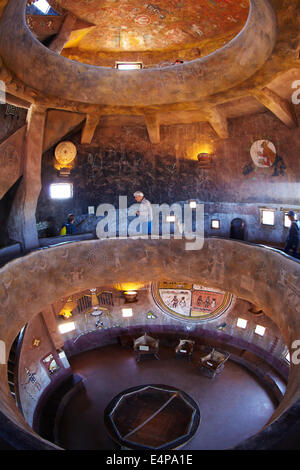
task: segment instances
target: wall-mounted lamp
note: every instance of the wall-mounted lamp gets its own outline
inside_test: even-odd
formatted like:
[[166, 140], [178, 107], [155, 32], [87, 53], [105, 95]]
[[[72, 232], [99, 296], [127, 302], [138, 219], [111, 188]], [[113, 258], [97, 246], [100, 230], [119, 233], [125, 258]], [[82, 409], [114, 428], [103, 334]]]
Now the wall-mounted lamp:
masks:
[[124, 291], [123, 293], [125, 300], [126, 303], [132, 303], [137, 301], [137, 298], [138, 292], [133, 290], [127, 290], [129, 291]]
[[59, 313], [59, 316], [61, 316], [65, 319], [68, 319], [72, 317], [72, 312], [77, 306], [77, 302], [72, 299], [70, 296], [66, 303], [62, 309]]
[[212, 154], [208, 153], [199, 153], [197, 156], [198, 161], [200, 166], [205, 169], [206, 168], [210, 168], [212, 164]]

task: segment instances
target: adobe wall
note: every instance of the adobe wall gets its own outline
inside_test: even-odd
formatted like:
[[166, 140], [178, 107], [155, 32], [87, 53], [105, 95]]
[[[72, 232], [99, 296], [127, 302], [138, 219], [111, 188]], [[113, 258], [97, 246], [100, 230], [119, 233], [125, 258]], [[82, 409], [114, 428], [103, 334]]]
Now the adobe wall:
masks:
[[[94, 217], [87, 217], [88, 205], [96, 207], [103, 202], [119, 206], [119, 196], [128, 196], [128, 206], [134, 203], [133, 192], [141, 188], [148, 199], [154, 204], [171, 203], [193, 199], [205, 203], [206, 225], [206, 236], [229, 236], [231, 219], [241, 217], [247, 222], [247, 241], [263, 241], [280, 244], [284, 243], [287, 231], [283, 226], [283, 208], [300, 210], [300, 184], [300, 164], [296, 156], [300, 151], [299, 129], [289, 129], [269, 112], [230, 119], [230, 139], [220, 140], [208, 124], [200, 123], [180, 125], [161, 126], [161, 144], [150, 144], [146, 128], [138, 117], [130, 121], [121, 118], [103, 118], [90, 145], [80, 144], [80, 132], [67, 139], [75, 142], [78, 152], [69, 178], [59, 178], [55, 168], [54, 147], [43, 155], [42, 188], [37, 207], [37, 222], [42, 226], [50, 225], [49, 234], [57, 234], [68, 213], [73, 212], [79, 219], [88, 218], [81, 231], [94, 231], [97, 221]], [[271, 168], [260, 168], [254, 165], [250, 153], [251, 146], [255, 141], [264, 139], [272, 141], [277, 149], [277, 160]], [[63, 181], [73, 183], [74, 197], [68, 200], [50, 200], [48, 187], [51, 183]], [[259, 206], [277, 209], [275, 229], [264, 228], [260, 225]], [[200, 151], [214, 152], [210, 169], [202, 169], [196, 158]], [[221, 220], [221, 231], [210, 230], [210, 220], [214, 217]], [[40, 237], [48, 233], [41, 230]], [[297, 111], [300, 120], [300, 107]]]
[[[231, 292], [236, 295], [261, 307], [265, 312], [277, 325], [292, 354], [292, 342], [298, 339], [300, 334], [299, 299], [299, 263], [283, 255], [264, 248], [226, 240], [208, 239], [200, 251], [186, 251], [185, 240], [147, 240], [119, 239], [113, 240], [80, 242], [36, 252], [13, 261], [0, 270], [0, 298], [1, 302], [0, 325], [1, 337], [5, 342], [8, 351], [13, 340], [23, 325], [29, 321], [47, 305], [53, 303], [58, 299], [99, 284], [107, 285], [119, 282], [157, 281], [163, 279], [173, 281], [197, 282]], [[6, 374], [6, 365], [0, 365], [1, 387], [1, 412], [24, 429], [29, 428], [17, 411], [9, 392]], [[284, 398], [272, 417], [272, 421], [279, 417], [295, 403], [300, 395], [299, 387], [300, 373], [297, 364], [292, 364], [287, 390]]]

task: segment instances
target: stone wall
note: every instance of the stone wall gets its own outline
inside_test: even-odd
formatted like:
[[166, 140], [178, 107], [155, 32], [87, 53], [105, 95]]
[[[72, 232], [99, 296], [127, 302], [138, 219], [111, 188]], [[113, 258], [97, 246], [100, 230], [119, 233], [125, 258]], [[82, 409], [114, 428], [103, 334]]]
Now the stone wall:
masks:
[[[121, 291], [111, 286], [101, 286], [97, 288], [97, 292], [112, 292], [113, 306], [108, 306], [109, 314], [104, 313], [99, 317], [94, 317], [89, 314], [85, 314], [74, 309], [72, 318], [66, 320], [58, 317], [58, 325], [71, 321], [75, 322], [75, 330], [64, 334], [64, 348], [68, 357], [87, 350], [115, 342], [120, 335], [143, 333], [145, 331], [151, 334], [168, 332], [177, 335], [197, 337], [197, 345], [204, 344], [208, 339], [234, 345], [238, 348], [251, 350], [275, 366], [286, 378], [288, 370], [288, 364], [284, 357], [287, 347], [278, 327], [264, 313], [257, 315], [250, 312], [251, 304], [242, 299], [234, 298], [229, 309], [218, 318], [213, 318], [208, 321], [184, 321], [164, 312], [154, 301], [150, 284], [146, 284], [142, 289], [138, 289], [138, 301], [131, 304], [126, 303]], [[133, 311], [133, 317], [123, 318], [121, 308], [131, 307]], [[257, 324], [266, 327], [265, 336], [260, 336], [254, 332]], [[247, 329], [237, 328], [237, 319], [240, 317], [247, 320]], [[86, 291], [72, 296], [73, 300], [90, 293]], [[57, 311], [61, 309], [61, 304], [58, 305]], [[148, 317], [150, 311], [154, 317]]]
[[[19, 396], [23, 414], [28, 424], [33, 425], [34, 414], [39, 401], [48, 390], [52, 390], [63, 380], [71, 374], [70, 366], [67, 360], [60, 358], [48, 330], [44, 320], [42, 314], [38, 314], [26, 327], [19, 359], [18, 375], [19, 391]], [[57, 370], [49, 371], [49, 362], [43, 362], [44, 359], [50, 356], [51, 353], [58, 367]]]
[[[161, 126], [161, 143], [154, 145], [149, 142], [146, 128], [140, 118], [103, 118], [90, 145], [80, 144], [80, 133], [73, 135], [70, 139], [76, 144], [78, 152], [70, 178], [59, 178], [55, 168], [54, 147], [44, 154], [42, 176], [43, 185], [37, 208], [37, 219], [39, 223], [47, 222], [50, 227], [50, 235], [57, 233], [69, 212], [73, 212], [79, 217], [86, 217], [89, 205], [97, 207], [100, 203], [110, 203], [118, 207], [119, 195], [128, 196], [128, 205], [134, 203], [133, 192], [138, 189], [142, 189], [148, 199], [155, 204], [179, 202], [194, 199], [205, 203], [205, 213], [218, 215], [224, 222], [220, 235], [225, 236], [229, 233], [231, 220], [237, 216], [246, 219], [250, 228], [248, 241], [256, 240], [283, 243], [286, 233], [278, 216], [278, 224], [271, 235], [260, 227], [258, 206], [268, 206], [278, 209], [284, 207], [299, 210], [300, 189], [300, 164], [295, 156], [300, 152], [299, 129], [289, 129], [269, 112], [230, 119], [230, 139], [219, 140], [209, 125], [201, 123], [167, 126]], [[277, 149], [277, 159], [271, 168], [259, 168], [253, 164], [250, 154], [250, 148], [255, 141], [265, 139], [272, 141]], [[55, 201], [49, 198], [49, 185], [54, 182], [72, 182], [74, 195], [72, 199]], [[210, 169], [201, 169], [196, 157], [200, 151], [213, 152], [212, 163]], [[97, 223], [90, 220], [88, 224], [81, 227], [83, 231], [92, 230]], [[209, 231], [210, 223], [206, 227], [208, 235], [218, 235]]]

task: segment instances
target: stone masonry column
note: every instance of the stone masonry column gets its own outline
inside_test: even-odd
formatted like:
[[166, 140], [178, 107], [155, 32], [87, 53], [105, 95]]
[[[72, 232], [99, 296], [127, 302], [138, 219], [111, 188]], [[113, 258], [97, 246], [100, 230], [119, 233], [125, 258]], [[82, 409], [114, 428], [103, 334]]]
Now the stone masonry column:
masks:
[[28, 251], [39, 246], [38, 235], [36, 225], [36, 218], [35, 216], [37, 203], [41, 188], [41, 164], [43, 149], [43, 144], [46, 112], [45, 108], [32, 105], [28, 111], [27, 120], [27, 127], [25, 139], [24, 159], [23, 170], [23, 176], [15, 198], [13, 204], [9, 218], [8, 225], [8, 230], [10, 239], [20, 242], [24, 250]]

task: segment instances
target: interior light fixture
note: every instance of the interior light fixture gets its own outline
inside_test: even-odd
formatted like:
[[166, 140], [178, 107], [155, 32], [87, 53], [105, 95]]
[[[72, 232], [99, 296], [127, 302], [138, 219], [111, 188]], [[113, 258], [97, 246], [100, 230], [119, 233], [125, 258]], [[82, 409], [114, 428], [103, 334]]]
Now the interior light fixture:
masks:
[[116, 62], [115, 65], [116, 68], [120, 70], [129, 70], [142, 69], [142, 62]]
[[137, 291], [131, 290], [133, 291], [129, 290], [128, 291], [124, 291], [123, 294], [125, 298], [125, 301], [129, 303], [136, 302], [137, 300]]
[[212, 154], [203, 152], [198, 154], [197, 157], [199, 164], [203, 169], [210, 168], [212, 164]]

